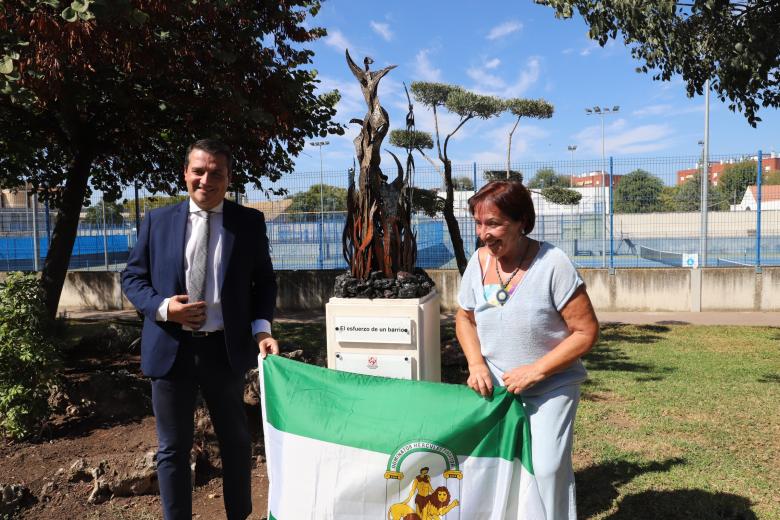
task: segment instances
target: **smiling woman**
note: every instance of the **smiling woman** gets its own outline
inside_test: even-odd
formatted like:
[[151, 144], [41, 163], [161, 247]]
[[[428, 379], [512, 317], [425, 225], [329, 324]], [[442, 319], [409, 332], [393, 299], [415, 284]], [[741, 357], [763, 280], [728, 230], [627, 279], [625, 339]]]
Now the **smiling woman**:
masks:
[[579, 399], [579, 386], [587, 377], [580, 358], [591, 349], [597, 338], [598, 324], [582, 279], [565, 253], [551, 245], [526, 237], [534, 228], [535, 212], [529, 192], [521, 183], [513, 181], [494, 181], [482, 188], [469, 202], [479, 239], [484, 245], [474, 253], [463, 276], [458, 297], [460, 308], [456, 316], [456, 333], [469, 365], [468, 385], [483, 396], [491, 396], [494, 385], [506, 386], [509, 391], [522, 396], [531, 427], [534, 474], [549, 519], [575, 519], [576, 510], [571, 452], [574, 420]]

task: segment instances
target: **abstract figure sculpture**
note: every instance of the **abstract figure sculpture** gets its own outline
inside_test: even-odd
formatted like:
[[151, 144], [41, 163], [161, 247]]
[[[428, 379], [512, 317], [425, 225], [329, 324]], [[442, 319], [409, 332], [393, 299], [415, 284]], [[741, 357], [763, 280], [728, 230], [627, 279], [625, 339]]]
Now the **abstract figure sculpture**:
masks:
[[354, 63], [347, 50], [346, 59], [351, 70], [360, 83], [368, 110], [363, 120], [354, 119], [349, 122], [361, 124], [361, 131], [354, 141], [360, 172], [356, 183], [352, 172], [347, 199], [347, 219], [342, 238], [344, 257], [349, 265], [352, 277], [358, 280], [367, 280], [372, 272], [381, 272], [385, 278], [395, 279], [399, 272], [411, 273], [414, 269], [417, 254], [416, 239], [411, 228], [411, 192], [408, 179], [397, 157], [393, 154], [397, 167], [397, 176], [390, 184], [380, 168], [380, 149], [389, 127], [388, 113], [380, 104], [377, 91], [379, 82], [395, 65], [375, 71], [370, 71], [371, 58], [364, 58], [364, 70]]

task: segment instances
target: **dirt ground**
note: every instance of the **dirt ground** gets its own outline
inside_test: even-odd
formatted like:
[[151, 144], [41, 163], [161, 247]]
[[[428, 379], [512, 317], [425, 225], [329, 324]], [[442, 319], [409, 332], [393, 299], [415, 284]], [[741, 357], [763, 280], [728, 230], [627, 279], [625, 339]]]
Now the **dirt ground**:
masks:
[[[28, 488], [32, 496], [26, 500], [25, 506], [9, 518], [53, 520], [149, 520], [161, 518], [160, 498], [152, 492], [138, 496], [113, 498], [98, 504], [87, 503], [95, 482], [88, 472], [103, 462], [108, 476], [136, 471], [147, 453], [156, 451], [157, 446], [154, 419], [151, 413], [149, 381], [141, 377], [138, 354], [132, 351], [91, 352], [86, 348], [66, 359], [59, 395], [53, 397], [57, 411], [37, 440], [12, 444], [0, 444], [0, 484], [20, 484]], [[206, 427], [196, 434], [196, 448], [199, 452], [193, 496], [193, 518], [220, 520], [225, 518], [222, 496], [218, 449], [207, 420]], [[253, 496], [253, 520], [265, 519], [266, 514], [268, 485], [259, 430], [259, 405], [250, 420], [257, 425], [253, 432], [255, 462], [252, 474]], [[71, 466], [83, 459], [86, 472], [76, 479]]]

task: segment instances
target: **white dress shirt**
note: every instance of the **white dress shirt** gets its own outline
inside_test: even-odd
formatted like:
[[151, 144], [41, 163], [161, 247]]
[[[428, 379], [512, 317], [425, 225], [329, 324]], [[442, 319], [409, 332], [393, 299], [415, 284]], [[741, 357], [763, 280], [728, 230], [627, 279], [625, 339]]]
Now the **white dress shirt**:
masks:
[[[224, 201], [210, 210], [208, 256], [205, 295], [205, 301], [207, 306], [205, 322], [199, 331], [209, 332], [222, 330], [224, 326], [221, 303], [221, 290], [219, 276], [222, 267], [224, 238], [223, 225], [223, 211]], [[198, 207], [190, 198], [188, 220], [185, 233], [185, 256], [184, 260], [185, 280], [189, 279], [189, 272], [193, 262], [195, 253], [195, 241], [191, 238], [198, 235], [201, 227], [206, 225], [206, 211]], [[271, 329], [269, 321], [264, 319], [253, 320], [251, 325], [253, 335], [263, 332], [270, 333]], [[157, 311], [157, 321], [167, 321], [168, 306], [171, 298], [169, 297], [163, 300]], [[186, 326], [183, 326], [183, 330], [193, 330]]]

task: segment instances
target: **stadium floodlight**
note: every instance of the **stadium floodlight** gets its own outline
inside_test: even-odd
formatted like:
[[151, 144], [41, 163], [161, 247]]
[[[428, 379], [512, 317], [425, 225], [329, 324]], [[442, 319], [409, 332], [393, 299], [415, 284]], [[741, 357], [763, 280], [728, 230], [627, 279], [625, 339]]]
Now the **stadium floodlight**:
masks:
[[[606, 162], [605, 143], [604, 116], [618, 113], [620, 107], [615, 104], [611, 110], [609, 107], [594, 106], [591, 110], [586, 108], [586, 115], [596, 115], [600, 116], [601, 122], [602, 146], [602, 160], [600, 190], [602, 202], [601, 212], [603, 217], [604, 210], [606, 206], [605, 179]], [[603, 267], [607, 268], [606, 253], [606, 221], [604, 218], [604, 223], [602, 237], [602, 251]]]
[[320, 223], [319, 244], [320, 242], [318, 263], [319, 269], [323, 269], [324, 265], [324, 248], [323, 244], [324, 226], [324, 198], [323, 191], [324, 187], [323, 170], [322, 147], [329, 145], [329, 141], [316, 141], [308, 143], [312, 146], [319, 148], [320, 166]]
[[575, 174], [574, 153], [577, 148], [577, 145], [569, 145], [568, 144], [567, 149], [571, 154], [572, 168], [572, 172], [570, 178], [570, 188], [573, 188], [573, 181]]

